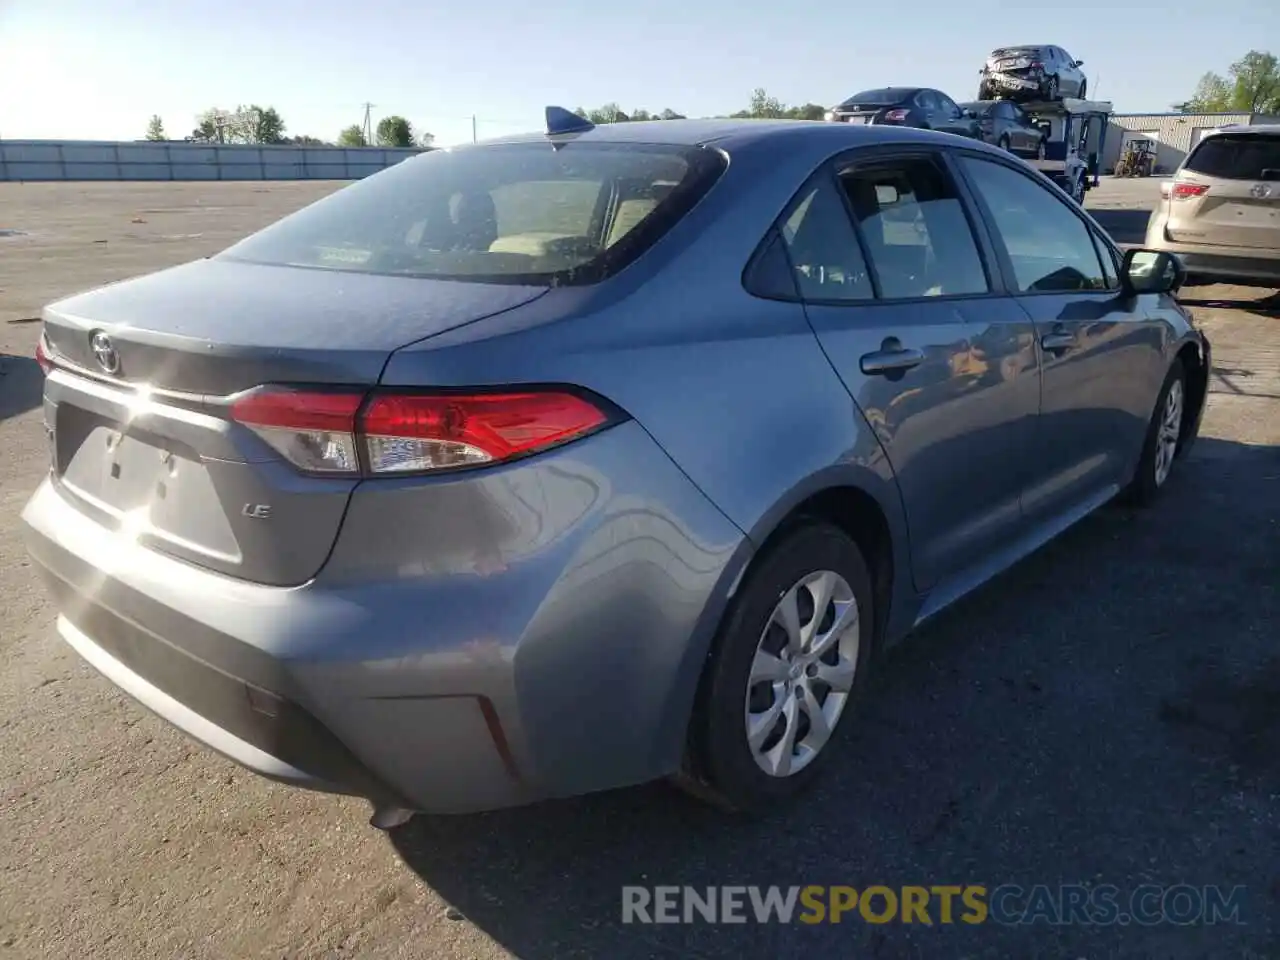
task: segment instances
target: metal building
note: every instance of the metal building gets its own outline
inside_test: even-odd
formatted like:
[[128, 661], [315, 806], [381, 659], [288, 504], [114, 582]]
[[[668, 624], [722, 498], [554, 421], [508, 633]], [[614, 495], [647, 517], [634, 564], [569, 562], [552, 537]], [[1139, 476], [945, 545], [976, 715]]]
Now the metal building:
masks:
[[1190, 150], [1206, 131], [1230, 125], [1249, 125], [1267, 123], [1280, 123], [1280, 117], [1258, 114], [1238, 113], [1187, 114], [1177, 113], [1150, 113], [1146, 114], [1116, 114], [1111, 117], [1101, 164], [1102, 172], [1108, 174], [1113, 172], [1126, 142], [1132, 139], [1149, 139], [1157, 142], [1154, 174], [1170, 174], [1179, 166]]

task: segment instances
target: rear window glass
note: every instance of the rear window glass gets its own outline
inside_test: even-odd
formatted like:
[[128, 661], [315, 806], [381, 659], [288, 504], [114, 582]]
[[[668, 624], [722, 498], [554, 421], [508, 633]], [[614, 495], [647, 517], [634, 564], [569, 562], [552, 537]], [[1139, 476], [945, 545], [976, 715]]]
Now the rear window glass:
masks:
[[850, 103], [893, 104], [900, 102], [915, 91], [914, 88], [879, 88], [860, 92], [848, 98], [845, 102]]
[[1041, 48], [1035, 47], [1009, 47], [1005, 48], [1000, 48], [992, 52], [991, 57], [996, 58], [1023, 57], [1035, 57], [1041, 55]]
[[958, 104], [962, 110], [969, 110], [978, 115], [986, 115], [997, 112], [995, 108], [1004, 102], [1001, 101], [978, 101]]
[[1209, 176], [1227, 179], [1260, 180], [1280, 180], [1280, 136], [1254, 135], [1227, 135], [1217, 136], [1201, 141], [1185, 162], [1184, 169]]
[[675, 223], [709, 187], [724, 168], [723, 156], [708, 149], [632, 143], [567, 143], [555, 149], [549, 142], [532, 142], [432, 151], [349, 186], [228, 248], [221, 256], [244, 261], [362, 273], [391, 274], [477, 282], [567, 285], [598, 282], [632, 261]]

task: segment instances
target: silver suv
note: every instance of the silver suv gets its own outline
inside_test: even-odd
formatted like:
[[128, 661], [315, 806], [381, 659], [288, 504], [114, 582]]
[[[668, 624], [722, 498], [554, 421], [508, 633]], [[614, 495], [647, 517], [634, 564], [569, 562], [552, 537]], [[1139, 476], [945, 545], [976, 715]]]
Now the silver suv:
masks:
[[1180, 255], [1191, 282], [1222, 282], [1271, 287], [1280, 287], [1280, 124], [1222, 128], [1205, 134], [1170, 180], [1162, 184], [1162, 200], [1149, 219], [1145, 246]]

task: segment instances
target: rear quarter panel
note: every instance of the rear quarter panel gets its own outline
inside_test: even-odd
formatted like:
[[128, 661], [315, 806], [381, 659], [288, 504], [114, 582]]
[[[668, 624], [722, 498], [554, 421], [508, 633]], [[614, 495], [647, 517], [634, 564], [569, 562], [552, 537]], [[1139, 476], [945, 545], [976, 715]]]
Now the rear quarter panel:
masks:
[[591, 288], [555, 290], [524, 308], [399, 350], [387, 364], [384, 385], [462, 385], [539, 382], [571, 383], [594, 390], [627, 411], [703, 494], [747, 537], [748, 549], [735, 556], [706, 600], [699, 628], [688, 640], [684, 660], [661, 693], [668, 708], [653, 745], [661, 765], [678, 756], [701, 667], [721, 614], [753, 552], [798, 503], [830, 486], [858, 486], [876, 499], [889, 521], [901, 570], [907, 570], [905, 522], [892, 473], [878, 443], [822, 351], [800, 305], [753, 298], [742, 289], [742, 272], [757, 244], [807, 174], [825, 160], [761, 149], [735, 152], [723, 181], [662, 241], [610, 282]]

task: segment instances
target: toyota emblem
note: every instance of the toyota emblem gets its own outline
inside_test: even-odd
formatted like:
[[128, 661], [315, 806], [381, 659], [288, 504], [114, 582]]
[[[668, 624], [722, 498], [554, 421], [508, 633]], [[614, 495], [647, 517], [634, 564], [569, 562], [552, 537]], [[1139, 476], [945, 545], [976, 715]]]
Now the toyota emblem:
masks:
[[93, 334], [90, 339], [90, 344], [93, 355], [99, 366], [108, 374], [114, 374], [118, 372], [120, 367], [120, 358], [110, 339], [105, 333], [98, 331]]
[[1250, 190], [1251, 196], [1260, 199], [1268, 198], [1272, 195], [1273, 189], [1270, 183], [1257, 183]]

